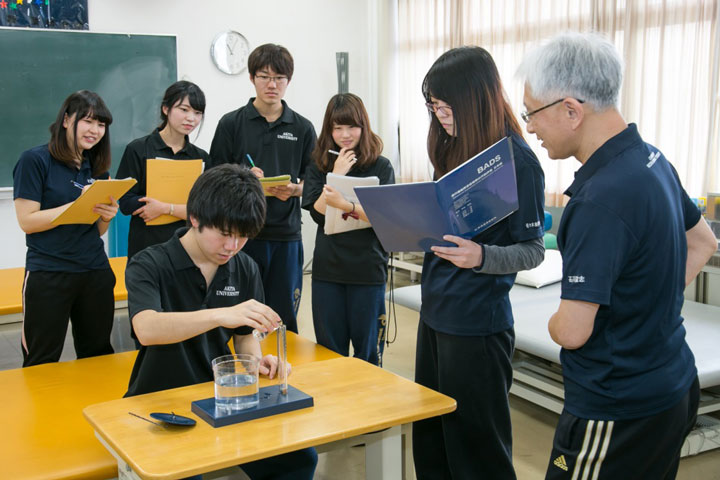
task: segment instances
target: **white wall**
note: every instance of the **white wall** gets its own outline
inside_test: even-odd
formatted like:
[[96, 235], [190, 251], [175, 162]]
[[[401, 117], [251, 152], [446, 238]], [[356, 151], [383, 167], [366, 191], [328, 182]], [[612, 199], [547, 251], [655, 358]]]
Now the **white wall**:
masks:
[[[337, 90], [335, 52], [349, 51], [349, 89], [365, 100], [375, 130], [382, 134], [387, 146], [386, 155], [394, 161], [397, 142], [391, 136], [396, 134], [396, 122], [378, 114], [379, 98], [387, 99], [378, 92], [386, 88], [378, 82], [387, 82], [387, 72], [377, 66], [392, 64], [384, 59], [393, 57], [387, 53], [394, 48], [393, 37], [380, 31], [387, 28], [388, 21], [379, 22], [378, 17], [385, 16], [391, 3], [380, 0], [278, 0], [271, 2], [240, 0], [218, 0], [204, 3], [193, 0], [126, 0], [122, 2], [102, 0], [88, 0], [90, 31], [123, 33], [173, 34], [177, 36], [178, 58], [178, 78], [196, 82], [206, 94], [207, 105], [204, 123], [195, 143], [208, 150], [218, 121], [224, 113], [244, 105], [255, 92], [246, 73], [235, 76], [226, 75], [215, 68], [210, 58], [210, 44], [217, 34], [229, 29], [236, 30], [246, 37], [252, 49], [264, 43], [277, 43], [287, 47], [295, 59], [295, 71], [285, 98], [291, 107], [309, 119], [319, 131], [327, 101]], [[6, 194], [0, 200], [0, 224], [4, 225], [0, 253], [0, 268], [24, 266], [24, 236], [17, 226], [11, 199]], [[312, 254], [312, 232], [306, 237], [306, 259]], [[306, 230], [312, 221], [305, 217]]]
[[204, 124], [196, 142], [200, 147], [208, 149], [218, 120], [225, 113], [244, 105], [254, 92], [247, 73], [234, 76], [226, 75], [215, 68], [210, 58], [210, 45], [216, 35], [229, 29], [236, 30], [246, 37], [252, 49], [264, 43], [277, 43], [287, 47], [295, 59], [295, 72], [285, 98], [291, 107], [311, 120], [319, 128], [327, 101], [337, 91], [335, 51], [348, 51], [350, 59], [350, 86], [362, 97], [370, 92], [368, 70], [364, 67], [368, 57], [367, 45], [368, 3], [361, 1], [311, 0], [279, 0], [271, 3], [241, 0], [218, 0], [203, 3], [192, 0], [128, 0], [121, 2], [109, 2], [105, 0], [89, 0], [88, 4], [91, 31], [109, 32], [176, 34], [178, 45], [178, 77], [197, 83], [204, 91], [208, 100]]

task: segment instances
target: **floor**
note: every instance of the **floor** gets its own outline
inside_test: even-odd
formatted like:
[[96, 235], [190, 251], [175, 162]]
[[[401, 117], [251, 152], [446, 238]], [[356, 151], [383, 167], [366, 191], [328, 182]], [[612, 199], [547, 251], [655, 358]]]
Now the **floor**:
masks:
[[[557, 415], [522, 399], [512, 396], [510, 400], [514, 433], [513, 457], [518, 479], [543, 479], [549, 456]], [[390, 318], [389, 338], [396, 340], [385, 349], [384, 368], [411, 379], [414, 371], [415, 338], [419, 313], [400, 306], [396, 306], [396, 319]], [[315, 478], [319, 480], [359, 480], [365, 478], [363, 446], [321, 454]], [[720, 449], [681, 459], [680, 470], [677, 478], [681, 480], [720, 480]], [[20, 347], [20, 324], [0, 325], [0, 369], [17, 368], [21, 366], [22, 358]], [[299, 334], [315, 340], [310, 311], [310, 277], [306, 274], [299, 316]], [[121, 312], [116, 317], [116, 324], [113, 333], [113, 344], [117, 351], [129, 350], [132, 346], [128, 332], [127, 315]], [[62, 360], [74, 359], [71, 335], [68, 335]], [[411, 283], [410, 277], [401, 272], [395, 275], [397, 287]], [[239, 479], [242, 475], [232, 477]]]

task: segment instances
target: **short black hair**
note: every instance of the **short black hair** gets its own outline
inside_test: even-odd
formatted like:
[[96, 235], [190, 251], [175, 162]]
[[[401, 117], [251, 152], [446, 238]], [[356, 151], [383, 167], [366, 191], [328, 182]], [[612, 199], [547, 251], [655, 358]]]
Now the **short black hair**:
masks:
[[266, 215], [266, 202], [262, 187], [257, 177], [248, 168], [235, 164], [222, 164], [205, 172], [197, 179], [190, 192], [187, 204], [188, 225], [192, 216], [198, 223], [200, 230], [205, 227], [216, 228], [222, 232], [234, 234], [249, 238], [255, 237], [263, 227]]
[[253, 79], [257, 71], [263, 68], [268, 67], [272, 68], [277, 74], [287, 76], [291, 81], [294, 70], [294, 63], [293, 58], [287, 49], [281, 45], [271, 44], [264, 44], [254, 49], [251, 53], [248, 59], [248, 70]]

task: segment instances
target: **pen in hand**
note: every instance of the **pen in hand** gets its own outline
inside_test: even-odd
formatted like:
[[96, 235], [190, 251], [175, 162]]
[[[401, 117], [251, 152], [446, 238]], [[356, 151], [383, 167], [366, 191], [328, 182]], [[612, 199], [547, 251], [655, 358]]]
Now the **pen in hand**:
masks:
[[255, 165], [250, 155], [248, 154], [246, 154], [246, 156], [252, 168], [255, 168]]
[[[340, 155], [340, 152], [331, 149], [327, 151], [329, 152], [328, 153], [338, 156]], [[353, 157], [353, 160], [357, 160], [357, 158], [355, 157]]]

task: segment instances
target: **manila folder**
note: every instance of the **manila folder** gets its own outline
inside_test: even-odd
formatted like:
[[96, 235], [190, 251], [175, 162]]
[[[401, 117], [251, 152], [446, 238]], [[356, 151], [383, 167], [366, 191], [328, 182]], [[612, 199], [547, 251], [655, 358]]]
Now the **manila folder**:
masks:
[[111, 204], [110, 197], [113, 197], [116, 201], [126, 193], [137, 181], [131, 177], [126, 179], [119, 179], [97, 180], [74, 201], [68, 208], [53, 219], [51, 223], [54, 225], [75, 224], [92, 224], [99, 218], [99, 214], [92, 212], [95, 205], [100, 203], [105, 204]]
[[[173, 204], [187, 204], [189, 193], [194, 183], [203, 171], [203, 163], [202, 159], [190, 160], [147, 159], [147, 181], [146, 196], [163, 202]], [[146, 225], [162, 225], [177, 222], [179, 218], [165, 214], [147, 222]]]

